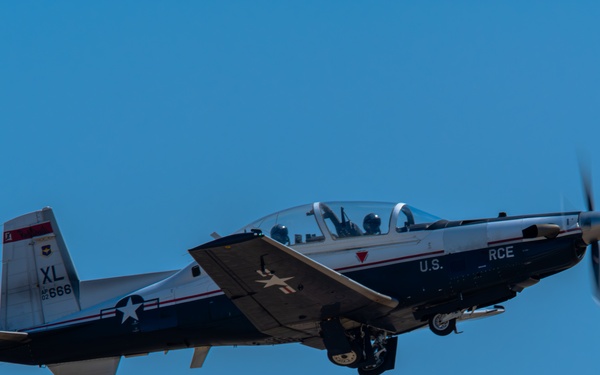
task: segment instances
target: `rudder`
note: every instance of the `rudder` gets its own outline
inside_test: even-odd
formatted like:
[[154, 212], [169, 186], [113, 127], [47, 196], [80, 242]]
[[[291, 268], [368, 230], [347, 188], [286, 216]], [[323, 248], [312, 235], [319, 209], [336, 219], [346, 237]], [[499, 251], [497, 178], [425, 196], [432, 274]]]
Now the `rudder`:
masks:
[[12, 331], [37, 326], [71, 314], [80, 310], [79, 299], [79, 280], [51, 208], [46, 208], [16, 218], [4, 223], [3, 239], [0, 320], [2, 329]]

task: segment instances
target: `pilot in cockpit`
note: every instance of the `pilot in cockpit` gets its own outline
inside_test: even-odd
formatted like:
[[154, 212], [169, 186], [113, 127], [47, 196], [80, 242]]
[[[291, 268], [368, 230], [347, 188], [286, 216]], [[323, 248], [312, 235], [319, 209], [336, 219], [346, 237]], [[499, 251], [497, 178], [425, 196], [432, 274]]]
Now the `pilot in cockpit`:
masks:
[[285, 225], [279, 224], [275, 224], [272, 228], [270, 232], [270, 237], [275, 240], [285, 245], [290, 245], [290, 241], [288, 233], [288, 229]]
[[381, 230], [380, 228], [381, 224], [381, 220], [379, 216], [374, 213], [370, 213], [364, 217], [363, 223], [363, 227], [366, 235], [370, 235], [381, 234]]

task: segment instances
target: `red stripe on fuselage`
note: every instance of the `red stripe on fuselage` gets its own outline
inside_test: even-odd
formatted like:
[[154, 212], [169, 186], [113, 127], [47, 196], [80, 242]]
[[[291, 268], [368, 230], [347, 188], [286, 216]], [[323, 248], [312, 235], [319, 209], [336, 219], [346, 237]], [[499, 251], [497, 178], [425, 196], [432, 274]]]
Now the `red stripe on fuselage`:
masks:
[[[31, 328], [23, 330], [23, 332], [26, 332], [40, 329], [53, 327], [61, 325], [81, 322], [90, 319], [97, 319], [105, 317], [109, 317], [108, 315], [116, 316], [116, 311], [112, 311], [110, 312], [100, 313], [78, 318], [68, 320], [59, 322], [52, 323]], [[185, 297], [183, 297], [166, 301], [160, 303], [161, 305], [189, 299], [198, 298], [208, 296], [214, 294], [222, 293], [221, 289], [208, 292]], [[156, 302], [152, 302], [148, 305], [153, 307], [159, 304]], [[106, 308], [109, 309], [117, 309], [115, 308]]]
[[171, 300], [163, 301], [160, 302], [160, 305], [168, 304], [177, 302], [190, 299], [202, 297], [213, 294], [220, 293], [223, 291], [219, 290], [214, 290], [216, 291], [212, 291], [200, 294], [189, 296], [177, 298]]
[[4, 232], [3, 243], [8, 243], [28, 239], [46, 234], [54, 233], [50, 222], [46, 222], [38, 224], [32, 226], [21, 228]]
[[361, 268], [376, 265], [395, 262], [403, 260], [411, 259], [415, 258], [435, 255], [444, 254], [444, 250], [439, 250], [431, 252], [412, 255], [401, 257], [385, 260], [357, 265], [350, 266], [334, 269], [337, 271], [342, 271], [357, 268]]

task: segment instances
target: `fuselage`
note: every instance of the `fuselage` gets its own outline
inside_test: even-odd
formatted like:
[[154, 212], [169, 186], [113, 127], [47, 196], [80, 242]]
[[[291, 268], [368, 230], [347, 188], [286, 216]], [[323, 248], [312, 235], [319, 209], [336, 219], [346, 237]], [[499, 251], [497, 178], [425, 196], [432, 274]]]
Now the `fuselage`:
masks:
[[[385, 320], [393, 326], [392, 334], [400, 334], [425, 326], [427, 317], [439, 313], [448, 313], [467, 308], [488, 306], [513, 298], [519, 292], [543, 278], [572, 267], [583, 258], [586, 246], [582, 238], [578, 212], [448, 222], [443, 219], [421, 224], [412, 219], [402, 204], [393, 206], [389, 222], [380, 233], [341, 233], [339, 223], [346, 225], [343, 208], [337, 225], [327, 223], [331, 218], [322, 204], [314, 204], [307, 214], [316, 220], [315, 227], [299, 233], [287, 244], [296, 251], [378, 292], [391, 296], [399, 301], [399, 305]], [[284, 342], [261, 333], [225, 295], [207, 274], [195, 262], [184, 269], [144, 287], [120, 293], [108, 299], [90, 302], [78, 312], [45, 324], [20, 330], [30, 334], [31, 341], [20, 346], [0, 351], [0, 361], [28, 364], [45, 364], [202, 346], [275, 344]], [[531, 234], [526, 228], [540, 228], [551, 225], [551, 231]], [[254, 223], [241, 230], [253, 228], [268, 229]]]

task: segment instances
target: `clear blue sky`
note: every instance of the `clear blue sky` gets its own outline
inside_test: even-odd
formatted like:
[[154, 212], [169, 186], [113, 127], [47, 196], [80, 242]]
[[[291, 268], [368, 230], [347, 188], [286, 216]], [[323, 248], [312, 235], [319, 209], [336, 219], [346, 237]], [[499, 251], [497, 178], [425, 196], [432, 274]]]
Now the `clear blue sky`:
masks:
[[[185, 250], [209, 240], [210, 232], [229, 233], [262, 216], [281, 209], [318, 200], [352, 200], [403, 201], [451, 220], [495, 216], [500, 211], [517, 214], [584, 209], [577, 167], [577, 150], [587, 152], [599, 187], [600, 18], [600, 3], [591, 1], [419, 2], [414, 1], [196, 2], [85, 2], [42, 1], [0, 3], [0, 153], [3, 175], [0, 186], [0, 222], [48, 205], [53, 207], [81, 278], [88, 279], [180, 268], [192, 260]], [[490, 373], [597, 374], [600, 308], [589, 297], [590, 269], [587, 262], [532, 287], [505, 304], [506, 314], [459, 326], [465, 333], [440, 338], [425, 330], [400, 336], [396, 374], [485, 372]], [[352, 370], [331, 366], [324, 353], [298, 345], [257, 348], [214, 348], [202, 370], [188, 370], [191, 350], [122, 360], [119, 374], [262, 374], [266, 372], [354, 374]], [[49, 370], [0, 364], [2, 374], [47, 374]]]

